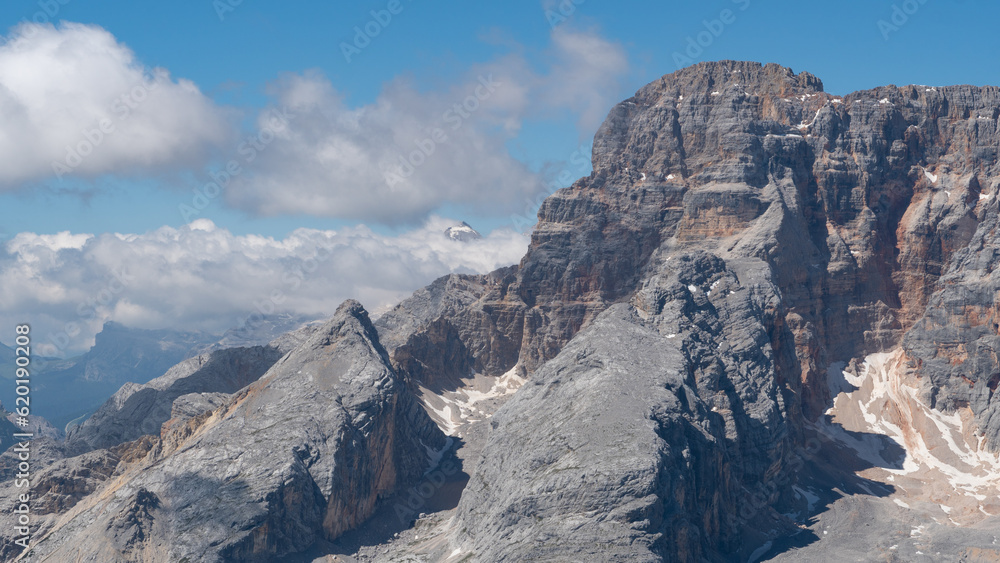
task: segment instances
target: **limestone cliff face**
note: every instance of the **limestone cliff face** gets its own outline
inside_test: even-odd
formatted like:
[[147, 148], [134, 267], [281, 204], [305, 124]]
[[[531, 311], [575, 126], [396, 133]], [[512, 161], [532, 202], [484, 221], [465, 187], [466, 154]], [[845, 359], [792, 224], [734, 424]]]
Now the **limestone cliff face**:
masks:
[[[778, 66], [737, 62], [703, 63], [656, 80], [613, 109], [594, 140], [594, 173], [544, 201], [530, 249], [518, 268], [499, 271], [470, 285], [480, 285], [462, 303], [427, 312], [423, 322], [439, 321], [454, 326], [464, 351], [451, 339], [429, 339], [425, 333], [403, 351], [408, 365], [459, 352], [464, 363], [495, 375], [517, 365], [529, 373], [559, 352], [562, 346], [609, 305], [630, 299], [670, 253], [699, 248], [730, 256], [761, 258], [767, 264], [781, 293], [782, 318], [797, 339], [805, 409], [814, 416], [826, 399], [816, 382], [828, 362], [891, 346], [921, 318], [955, 252], [966, 249], [973, 237], [989, 239], [997, 165], [999, 89], [992, 87], [885, 87], [841, 97], [824, 93], [819, 78]], [[379, 321], [388, 324], [426, 298], [418, 295]]]
[[[518, 560], [523, 545], [546, 545], [552, 560], [575, 560], [588, 541], [560, 548], [572, 527], [597, 543], [603, 537], [622, 558], [689, 561], [730, 558], [744, 542], [747, 524], [717, 515], [739, 513], [743, 491], [784, 472], [808, 422], [817, 419], [832, 402], [826, 374], [830, 364], [903, 345], [915, 377], [929, 379], [928, 402], [946, 410], [969, 407], [992, 444], [998, 445], [1000, 422], [993, 397], [1000, 375], [993, 266], [997, 207], [1000, 89], [989, 87], [884, 87], [840, 97], [824, 93], [819, 78], [774, 65], [725, 61], [701, 64], [658, 79], [612, 109], [593, 142], [594, 173], [544, 201], [529, 251], [518, 267], [481, 277], [439, 279], [435, 294], [417, 294], [379, 321], [400, 343], [392, 357], [403, 373], [423, 381], [451, 368], [498, 375], [515, 366], [534, 378], [494, 419], [494, 429], [460, 506], [461, 545], [487, 560]], [[625, 434], [599, 449], [631, 461], [614, 466], [578, 452], [580, 437], [605, 432]], [[632, 362], [605, 345], [615, 331], [661, 335], [658, 346], [680, 352], [673, 356], [640, 338], [618, 342]], [[625, 479], [635, 479], [635, 491], [620, 498], [607, 494]], [[654, 448], [644, 457], [631, 454], [625, 444], [635, 440]], [[669, 392], [632, 393], [647, 378]], [[667, 353], [653, 368], [643, 368], [643, 357]], [[647, 435], [643, 421], [654, 421], [660, 430]], [[572, 482], [555, 476], [561, 472], [578, 473]], [[595, 415], [578, 407], [594, 403]], [[510, 453], [521, 443], [527, 452]]]
[[953, 197], [966, 198], [984, 197], [975, 209], [974, 220], [961, 225], [962, 238], [968, 237], [968, 244], [954, 251], [951, 260], [941, 265], [943, 273], [920, 318], [904, 338], [903, 345], [912, 375], [929, 381], [924, 399], [927, 404], [947, 412], [972, 410], [981, 432], [993, 449], [1000, 449], [1000, 401], [996, 393], [1000, 378], [1000, 305], [1000, 274], [997, 270], [997, 262], [1000, 257], [998, 213], [996, 181], [984, 179], [992, 187], [976, 190], [970, 187], [964, 196], [960, 185], [954, 187]]

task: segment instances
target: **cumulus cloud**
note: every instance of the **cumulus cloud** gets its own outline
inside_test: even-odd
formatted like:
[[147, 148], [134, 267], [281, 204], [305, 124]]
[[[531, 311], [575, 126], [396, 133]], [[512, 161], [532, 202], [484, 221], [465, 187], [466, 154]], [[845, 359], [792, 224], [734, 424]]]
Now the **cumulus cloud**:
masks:
[[12, 189], [21, 183], [50, 178], [72, 176], [92, 177], [100, 175], [155, 171], [177, 166], [197, 166], [203, 163], [208, 148], [219, 145], [233, 133], [228, 111], [217, 106], [189, 80], [173, 80], [164, 68], [149, 69], [136, 60], [134, 53], [101, 27], [70, 23], [55, 26], [26, 23], [14, 28], [0, 48], [0, 112], [4, 117], [4, 126], [0, 132], [0, 189]]
[[[560, 28], [553, 30], [551, 49], [535, 61], [522, 54], [510, 54], [472, 68], [457, 85], [439, 91], [421, 91], [404, 78], [390, 82], [372, 104], [353, 108], [346, 105], [341, 94], [323, 76], [313, 73], [285, 77], [272, 88], [277, 106], [291, 115], [288, 125], [275, 132], [276, 139], [256, 155], [250, 171], [240, 176], [226, 192], [229, 204], [260, 215], [305, 214], [395, 223], [417, 221], [446, 203], [479, 212], [504, 213], [519, 209], [543, 189], [542, 179], [509, 154], [507, 143], [516, 136], [526, 118], [547, 119], [553, 111], [568, 110], [579, 114], [579, 127], [592, 133], [618, 95], [629, 64], [622, 48], [592, 33]], [[268, 131], [272, 108], [260, 115], [259, 129]]]
[[[239, 142], [236, 110], [217, 105], [188, 80], [172, 78], [166, 69], [145, 67], [130, 49], [101, 27], [66, 22], [58, 26], [25, 23], [13, 29], [0, 46], [0, 110], [6, 119], [0, 138], [0, 191], [55, 177], [93, 178], [104, 175], [145, 175], [193, 170], [202, 171], [211, 158], [235, 158], [242, 170], [226, 189], [225, 200], [234, 207], [260, 216], [306, 214], [388, 224], [417, 224], [443, 206], [476, 214], [504, 214], [521, 210], [545, 188], [543, 178], [509, 153], [508, 146], [528, 119], [544, 120], [567, 110], [578, 115], [581, 135], [588, 138], [618, 96], [629, 64], [622, 47], [595, 34], [560, 26], [552, 31], [550, 47], [535, 53], [521, 49], [472, 67], [453, 84], [432, 90], [420, 89], [406, 77], [390, 81], [373, 103], [353, 108], [327, 79], [317, 73], [290, 74], [272, 84], [273, 105], [260, 111], [251, 144]], [[273, 127], [275, 109], [290, 119], [284, 128]]]
[[372, 312], [382, 311], [439, 276], [452, 272], [486, 272], [518, 261], [527, 248], [527, 237], [508, 230], [498, 230], [479, 240], [464, 243], [448, 239], [442, 232], [454, 222], [434, 216], [421, 227], [397, 236], [381, 235], [362, 225], [334, 231], [298, 229], [282, 240], [254, 235], [237, 236], [203, 218], [177, 229], [166, 227], [143, 234], [17, 234], [0, 252], [0, 286], [6, 288], [0, 296], [0, 318], [9, 325], [32, 322], [36, 354], [74, 353], [89, 347], [105, 321], [112, 320], [137, 328], [165, 328], [219, 332], [238, 325], [255, 314], [289, 313], [317, 318], [332, 314], [343, 299], [357, 298]]

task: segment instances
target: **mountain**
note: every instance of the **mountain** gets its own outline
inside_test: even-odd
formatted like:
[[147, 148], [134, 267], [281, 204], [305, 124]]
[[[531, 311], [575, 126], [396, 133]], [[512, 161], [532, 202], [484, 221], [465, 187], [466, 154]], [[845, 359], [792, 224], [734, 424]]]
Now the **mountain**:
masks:
[[114, 495], [82, 498], [72, 507], [79, 520], [48, 522], [34, 556], [48, 560], [265, 561], [303, 549], [322, 537], [334, 539], [369, 518], [380, 498], [418, 480], [436, 464], [434, 453], [445, 448], [445, 438], [407, 392], [392, 367], [363, 308], [355, 302], [346, 302], [336, 315], [256, 381], [212, 410], [175, 423], [161, 435], [151, 440], [131, 466], [115, 469]]
[[[173, 561], [630, 561], [699, 563], [741, 561], [1000, 561], [995, 531], [1000, 523], [1000, 417], [996, 417], [1000, 346], [996, 233], [1000, 219], [1000, 87], [888, 86], [841, 96], [826, 93], [819, 78], [772, 64], [726, 61], [697, 64], [656, 80], [612, 109], [593, 141], [593, 173], [545, 200], [522, 262], [484, 275], [446, 275], [371, 322], [359, 304], [346, 302], [323, 327], [285, 337], [288, 352], [262, 373], [234, 368], [270, 348], [230, 348], [179, 366], [149, 387], [122, 389], [87, 430], [110, 439], [79, 446], [42, 441], [36, 488], [44, 492], [33, 556], [36, 560]], [[9, 478], [13, 459], [0, 455], [0, 478]], [[0, 514], [0, 530], [12, 529], [10, 514]]]
[[268, 344], [285, 334], [296, 331], [310, 325], [314, 325], [322, 322], [313, 316], [299, 315], [288, 313], [277, 313], [269, 315], [253, 316], [247, 319], [239, 326], [228, 329], [219, 339], [199, 352], [205, 352], [230, 348], [259, 346]]
[[[211, 410], [224, 402], [228, 395], [236, 392], [258, 379], [285, 354], [273, 346], [272, 347], [234, 348], [206, 353], [184, 361], [173, 367], [165, 374], [143, 385], [128, 383], [121, 388], [91, 416], [68, 433], [67, 441], [83, 450], [108, 448], [149, 435], [158, 435], [162, 425], [182, 411], [192, 416]], [[184, 396], [184, 402], [194, 403], [189, 409], [183, 409], [177, 401]]]
[[473, 240], [481, 239], [483, 236], [464, 221], [458, 225], [447, 228], [444, 233], [449, 239], [461, 242], [467, 242]]
[[[499, 377], [513, 370], [529, 379], [496, 413], [455, 515], [436, 530], [470, 560], [544, 560], [717, 561], [757, 559], [794, 549], [817, 560], [835, 560], [845, 536], [860, 544], [862, 561], [895, 556], [909, 561], [930, 550], [999, 558], [991, 534], [972, 531], [996, 524], [996, 417], [990, 375], [997, 372], [994, 277], [999, 89], [991, 87], [885, 87], [841, 97], [824, 93], [819, 78], [773, 65], [725, 62], [700, 64], [655, 81], [613, 109], [595, 137], [592, 174], [544, 201], [528, 253], [518, 267], [482, 277], [451, 277], [381, 318], [398, 367], [416, 381], [452, 380], [466, 370]], [[856, 386], [867, 408], [857, 413], [842, 404]], [[897, 357], [885, 375], [879, 352]], [[860, 533], [846, 529], [860, 517], [869, 525]], [[414, 327], [407, 336], [394, 336], [397, 327]]]
[[[321, 325], [307, 324], [277, 337], [266, 345], [247, 347], [222, 347], [218, 342], [209, 347], [209, 351], [183, 361], [172, 367], [163, 375], [144, 384], [126, 383], [91, 416], [70, 431], [66, 439], [68, 451], [80, 452], [103, 448], [110, 448], [147, 436], [159, 435], [164, 424], [172, 420], [190, 418], [212, 410], [224, 403], [234, 394], [257, 380], [285, 355], [307, 341]], [[222, 341], [232, 340], [227, 335]]]
[[[75, 419], [88, 415], [126, 382], [144, 383], [163, 374], [167, 369], [219, 338], [205, 333], [134, 329], [109, 321], [96, 336], [94, 346], [86, 353], [70, 359], [36, 358], [32, 375], [32, 389], [33, 413], [44, 417], [60, 428]], [[0, 397], [4, 405], [14, 405], [13, 385], [4, 385]]]

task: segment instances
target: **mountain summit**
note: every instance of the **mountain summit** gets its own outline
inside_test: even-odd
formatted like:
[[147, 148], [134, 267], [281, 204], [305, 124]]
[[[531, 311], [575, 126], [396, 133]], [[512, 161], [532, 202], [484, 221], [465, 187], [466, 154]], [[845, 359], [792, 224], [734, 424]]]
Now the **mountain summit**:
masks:
[[464, 221], [457, 225], [448, 228], [443, 232], [449, 239], [461, 242], [467, 242], [473, 240], [481, 239], [483, 236]]

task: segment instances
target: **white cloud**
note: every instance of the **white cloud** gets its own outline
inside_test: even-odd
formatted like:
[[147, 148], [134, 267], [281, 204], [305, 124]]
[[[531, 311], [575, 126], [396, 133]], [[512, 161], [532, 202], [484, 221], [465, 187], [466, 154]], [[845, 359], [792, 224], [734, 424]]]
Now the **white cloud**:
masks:
[[547, 78], [545, 89], [547, 103], [555, 107], [564, 107], [579, 114], [578, 127], [585, 131], [596, 131], [613, 105], [619, 101], [620, 95], [618, 82], [628, 72], [628, 58], [623, 48], [619, 45], [608, 41], [593, 33], [579, 33], [560, 27], [553, 30], [552, 39], [555, 47], [556, 59], [552, 72]]
[[91, 177], [107, 174], [138, 173], [201, 165], [209, 148], [228, 140], [233, 130], [227, 112], [202, 94], [190, 80], [173, 80], [165, 69], [148, 69], [135, 59], [134, 53], [101, 27], [70, 23], [53, 26], [26, 23], [14, 28], [0, 47], [0, 111], [5, 119], [0, 134], [0, 188], [11, 189], [24, 182], [69, 175]]
[[[264, 148], [238, 150], [237, 110], [217, 105], [188, 80], [171, 78], [167, 70], [146, 68], [130, 49], [101, 27], [66, 22], [58, 26], [23, 24], [13, 29], [0, 47], [0, 109], [6, 121], [0, 135], [0, 190], [64, 175], [92, 178], [104, 175], [146, 176], [204, 169], [210, 158], [237, 158], [243, 170], [226, 189], [225, 200], [234, 207], [259, 215], [306, 214], [388, 224], [416, 224], [446, 205], [465, 214], [498, 215], [519, 211], [543, 191], [543, 180], [507, 150], [527, 120], [545, 120], [569, 112], [577, 114], [582, 137], [589, 137], [618, 96], [629, 64], [622, 48], [595, 34], [560, 26], [551, 32], [551, 46], [537, 53], [515, 46], [513, 52], [471, 67], [455, 84], [428, 91], [401, 77], [387, 84], [375, 102], [359, 107], [349, 107], [335, 87], [318, 73], [289, 74], [271, 86], [275, 106], [259, 112], [258, 126], [276, 135]], [[292, 121], [277, 131], [273, 126], [273, 109], [287, 109]]]
[[[560, 27], [552, 32], [552, 48], [539, 58], [544, 68], [537, 70], [525, 54], [511, 54], [472, 68], [456, 86], [431, 92], [421, 91], [404, 78], [390, 82], [371, 105], [349, 108], [332, 84], [316, 73], [287, 76], [273, 87], [277, 105], [293, 114], [289, 124], [276, 133], [277, 139], [257, 155], [249, 171], [236, 179], [227, 190], [228, 203], [256, 214], [306, 214], [392, 223], [418, 221], [447, 202], [475, 212], [500, 213], [519, 210], [542, 189], [543, 181], [510, 155], [506, 144], [518, 134], [525, 119], [548, 119], [554, 111], [568, 110], [580, 114], [579, 127], [592, 134], [618, 95], [629, 64], [622, 48], [591, 33], [573, 31]], [[262, 113], [259, 121], [262, 130], [267, 126], [270, 110]]]
[[396, 236], [379, 235], [363, 225], [334, 231], [300, 229], [281, 240], [253, 235], [237, 236], [203, 218], [178, 229], [165, 227], [144, 234], [60, 235], [19, 234], [0, 251], [0, 311], [0, 323], [32, 323], [36, 353], [55, 353], [53, 343], [70, 342], [61, 352], [76, 352], [89, 346], [105, 321], [113, 320], [138, 328], [166, 328], [220, 332], [256, 313], [285, 312], [318, 317], [331, 314], [344, 299], [357, 298], [372, 312], [383, 310], [439, 276], [452, 272], [485, 272], [519, 261], [527, 247], [527, 237], [508, 230], [498, 230], [480, 240], [463, 243], [448, 239], [442, 232], [455, 223], [434, 216], [418, 229]]

